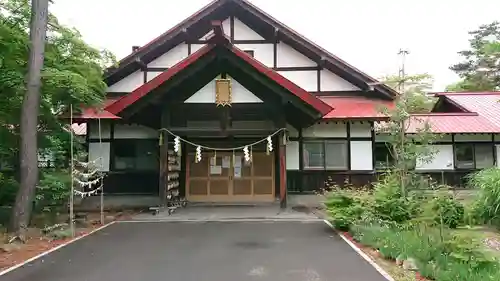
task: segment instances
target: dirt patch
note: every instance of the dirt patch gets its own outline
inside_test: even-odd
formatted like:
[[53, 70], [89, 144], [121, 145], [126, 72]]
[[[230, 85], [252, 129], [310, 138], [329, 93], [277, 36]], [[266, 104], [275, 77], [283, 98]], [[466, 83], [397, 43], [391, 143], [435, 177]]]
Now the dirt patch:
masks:
[[[23, 262], [44, 252], [74, 239], [74, 238], [51, 239], [48, 235], [43, 234], [42, 230], [38, 228], [29, 228], [26, 233], [27, 239], [24, 244], [2, 244], [3, 242], [8, 241], [8, 235], [5, 233], [0, 233], [0, 271], [4, 270], [15, 265]], [[81, 224], [77, 224], [77, 228], [75, 231], [75, 238], [86, 234], [100, 227], [101, 227], [100, 217], [101, 217], [99, 213], [90, 213], [85, 215], [85, 223]], [[130, 212], [113, 213], [108, 212], [104, 214], [105, 224], [115, 220], [129, 220], [136, 212]]]

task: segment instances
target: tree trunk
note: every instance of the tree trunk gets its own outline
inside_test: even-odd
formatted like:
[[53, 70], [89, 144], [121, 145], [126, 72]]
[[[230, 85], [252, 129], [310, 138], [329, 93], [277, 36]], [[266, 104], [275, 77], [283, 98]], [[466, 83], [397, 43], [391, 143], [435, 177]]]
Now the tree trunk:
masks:
[[20, 125], [20, 140], [21, 144], [20, 149], [20, 187], [16, 196], [16, 200], [11, 219], [10, 231], [21, 237], [28, 224], [32, 209], [32, 203], [34, 199], [35, 191], [38, 180], [38, 152], [37, 134], [38, 118], [40, 102], [41, 78], [41, 71], [43, 66], [48, 16], [48, 0], [32, 0], [31, 5], [30, 47], [29, 62], [28, 60], [27, 90], [23, 100]]

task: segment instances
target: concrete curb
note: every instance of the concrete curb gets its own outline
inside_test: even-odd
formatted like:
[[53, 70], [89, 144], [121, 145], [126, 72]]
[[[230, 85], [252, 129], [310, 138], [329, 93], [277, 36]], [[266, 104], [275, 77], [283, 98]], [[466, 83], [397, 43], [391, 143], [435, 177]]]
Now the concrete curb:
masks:
[[350, 247], [364, 259], [378, 271], [386, 280], [391, 281], [395, 281], [393, 277], [382, 268], [365, 253], [356, 245], [346, 237], [342, 234], [335, 230], [334, 226], [327, 220], [325, 218], [324, 222], [338, 234]]
[[323, 221], [322, 219], [310, 218], [232, 218], [210, 219], [180, 219], [167, 218], [165, 219], [145, 219], [129, 220], [117, 221], [117, 223], [157, 223], [180, 222], [305, 222], [303, 223], [312, 222], [319, 222]]
[[23, 262], [6, 269], [0, 272], [0, 276], [2, 276], [21, 267], [38, 259], [58, 250], [70, 244], [86, 237], [111, 225], [115, 223], [117, 221], [113, 221], [93, 230], [88, 233], [84, 234], [73, 239], [69, 241], [57, 246], [46, 251], [27, 260]]

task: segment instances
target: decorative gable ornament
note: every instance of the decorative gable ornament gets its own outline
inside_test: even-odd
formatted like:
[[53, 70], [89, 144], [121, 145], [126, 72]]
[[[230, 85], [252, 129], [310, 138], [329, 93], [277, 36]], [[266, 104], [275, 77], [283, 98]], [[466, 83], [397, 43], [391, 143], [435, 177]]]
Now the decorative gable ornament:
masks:
[[232, 102], [232, 95], [231, 80], [229, 79], [219, 78], [215, 80], [215, 91], [216, 95], [215, 96], [215, 100], [216, 106], [231, 106]]

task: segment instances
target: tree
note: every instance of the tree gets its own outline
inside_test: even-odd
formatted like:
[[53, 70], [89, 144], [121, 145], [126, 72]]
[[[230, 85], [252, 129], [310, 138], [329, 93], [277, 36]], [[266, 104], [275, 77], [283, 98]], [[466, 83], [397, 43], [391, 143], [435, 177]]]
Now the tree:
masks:
[[10, 230], [18, 233], [28, 226], [30, 211], [38, 178], [38, 154], [37, 133], [41, 83], [41, 72], [43, 67], [48, 15], [48, 0], [32, 0], [31, 9], [30, 44], [28, 67], [28, 73], [26, 85], [26, 93], [23, 98], [21, 114], [20, 131], [21, 144], [20, 151], [20, 187], [18, 191], [11, 220]]
[[411, 103], [408, 104], [409, 107], [407, 108], [408, 112], [413, 113], [423, 113], [430, 112], [435, 102], [435, 98], [428, 95], [427, 93], [431, 91], [433, 84], [433, 77], [426, 73], [421, 74], [409, 75], [400, 76], [398, 75], [389, 75], [381, 78], [380, 80], [385, 82], [384, 83], [399, 92], [401, 85], [404, 85], [404, 92], [406, 96], [411, 96]]
[[[69, 136], [65, 129], [69, 121], [60, 118], [63, 113], [67, 113], [71, 103], [77, 111], [82, 105], [96, 105], [101, 103], [104, 97], [106, 86], [103, 80], [103, 69], [116, 61], [111, 53], [105, 50], [98, 50], [87, 45], [83, 40], [78, 31], [61, 25], [54, 16], [48, 13], [48, 29], [46, 34], [45, 55], [44, 65], [40, 75], [42, 80], [38, 120], [34, 130], [37, 134], [39, 149], [64, 150], [68, 151], [69, 145]], [[27, 89], [24, 78], [28, 72], [29, 38], [31, 8], [28, 0], [5, 0], [0, 2], [0, 92], [2, 96], [0, 103], [0, 161], [7, 160], [15, 165], [16, 161], [16, 156], [19, 152], [21, 113], [23, 96]]]
[[450, 67], [450, 69], [457, 73], [462, 80], [447, 87], [446, 91], [489, 91], [500, 90], [500, 22], [496, 21], [482, 26], [475, 30], [468, 33], [473, 37], [469, 40], [470, 46], [468, 50], [460, 51], [459, 54], [463, 57], [463, 61]]
[[[394, 160], [392, 170], [398, 174], [403, 196], [406, 192], [406, 187], [411, 179], [410, 172], [415, 166], [417, 162], [427, 162], [431, 160], [434, 153], [430, 145], [436, 138], [436, 135], [432, 134], [429, 125], [426, 121], [412, 114], [429, 112], [435, 102], [431, 96], [427, 95], [427, 91], [432, 88], [432, 78], [429, 74], [409, 75], [403, 75], [388, 76], [381, 79], [389, 86], [402, 91], [396, 99], [393, 108], [381, 108], [382, 113], [389, 117], [387, 121], [382, 123], [378, 130], [387, 136], [386, 142]], [[415, 133], [411, 135], [406, 134], [411, 127]]]

